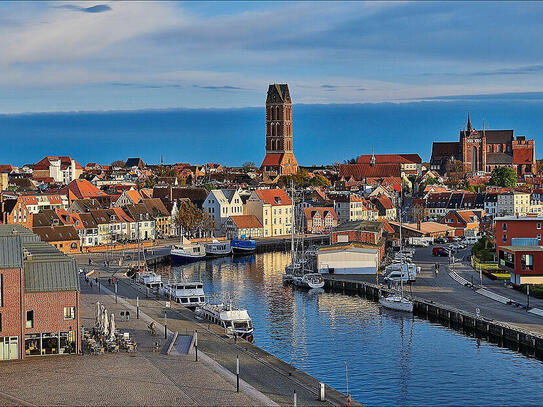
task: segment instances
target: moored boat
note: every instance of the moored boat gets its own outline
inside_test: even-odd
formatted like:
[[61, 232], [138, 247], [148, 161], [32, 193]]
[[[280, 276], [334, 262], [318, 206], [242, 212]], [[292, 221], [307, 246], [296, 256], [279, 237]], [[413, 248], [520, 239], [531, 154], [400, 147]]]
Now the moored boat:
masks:
[[248, 254], [252, 253], [256, 251], [256, 242], [255, 240], [247, 239], [232, 239], [230, 243], [231, 243], [232, 252], [235, 254]]
[[293, 275], [292, 280], [293, 284], [300, 287], [312, 289], [316, 288], [320, 288], [324, 287], [324, 280], [320, 273], [313, 273], [309, 272], [304, 274], [298, 275]]
[[160, 291], [162, 295], [188, 308], [195, 308], [205, 304], [205, 296], [203, 286], [203, 282], [199, 281], [185, 282], [187, 281], [169, 280]]
[[392, 294], [385, 297], [384, 296], [379, 299], [379, 303], [384, 307], [388, 309], [399, 311], [409, 312], [413, 312], [413, 302], [400, 294]]
[[137, 282], [144, 285], [149, 288], [154, 289], [162, 287], [162, 277], [159, 275], [155, 273], [151, 272], [145, 272], [141, 273], [138, 273], [137, 280]]
[[170, 255], [172, 262], [187, 262], [199, 260], [203, 259], [206, 255], [206, 251], [204, 245], [200, 243], [193, 243], [189, 240], [183, 237], [182, 244], [172, 246], [170, 251]]
[[224, 328], [226, 335], [240, 337], [250, 342], [254, 342], [254, 329], [251, 318], [246, 310], [233, 308], [231, 304], [228, 305], [222, 304], [205, 304], [196, 309], [196, 315], [201, 318], [204, 318], [221, 326]]
[[228, 241], [219, 241], [213, 238], [213, 241], [209, 243], [204, 244], [206, 256], [212, 257], [221, 256], [225, 256], [231, 254], [232, 250], [231, 243]]

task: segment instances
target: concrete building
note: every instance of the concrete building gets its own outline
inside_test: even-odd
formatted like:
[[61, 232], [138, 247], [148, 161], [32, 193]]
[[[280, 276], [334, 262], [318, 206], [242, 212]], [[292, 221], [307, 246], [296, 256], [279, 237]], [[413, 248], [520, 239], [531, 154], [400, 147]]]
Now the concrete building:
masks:
[[73, 354], [81, 351], [80, 321], [80, 303], [79, 280], [75, 261], [50, 245], [39, 240], [39, 237], [20, 225], [0, 225], [0, 361], [5, 360], [23, 359], [35, 356]]

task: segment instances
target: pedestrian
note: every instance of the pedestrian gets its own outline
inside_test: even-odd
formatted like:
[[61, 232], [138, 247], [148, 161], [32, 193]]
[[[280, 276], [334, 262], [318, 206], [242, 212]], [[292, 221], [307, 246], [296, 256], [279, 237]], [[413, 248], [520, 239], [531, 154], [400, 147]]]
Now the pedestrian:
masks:
[[112, 279], [110, 278], [108, 278], [108, 284], [111, 285], [112, 281]]
[[92, 261], [90, 257], [88, 260], [89, 267], [92, 263]]

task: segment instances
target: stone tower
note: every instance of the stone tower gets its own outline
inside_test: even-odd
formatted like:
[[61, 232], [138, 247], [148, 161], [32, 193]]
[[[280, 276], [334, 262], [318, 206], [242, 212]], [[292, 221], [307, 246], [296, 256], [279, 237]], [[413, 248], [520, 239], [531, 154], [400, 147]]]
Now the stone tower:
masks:
[[262, 164], [261, 169], [267, 172], [282, 175], [296, 174], [298, 166], [293, 153], [292, 109], [292, 103], [288, 86], [287, 84], [273, 84], [269, 85], [266, 102], [266, 156]]

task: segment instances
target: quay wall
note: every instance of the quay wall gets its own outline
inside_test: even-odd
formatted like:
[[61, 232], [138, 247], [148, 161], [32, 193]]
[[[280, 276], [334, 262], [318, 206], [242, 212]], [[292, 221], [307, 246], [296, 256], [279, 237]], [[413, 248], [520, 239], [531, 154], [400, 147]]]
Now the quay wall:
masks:
[[[505, 323], [489, 319], [448, 306], [416, 297], [412, 297], [414, 308], [414, 314], [424, 319], [441, 323], [443, 325], [471, 335], [487, 339], [491, 342], [496, 342], [500, 345], [526, 354], [533, 355], [539, 358], [543, 358], [543, 336]], [[350, 294], [363, 296], [368, 299], [375, 301], [379, 300], [380, 293], [386, 294], [392, 292], [388, 289], [369, 283], [335, 278], [333, 279], [325, 275], [325, 288], [331, 290], [338, 290]]]

